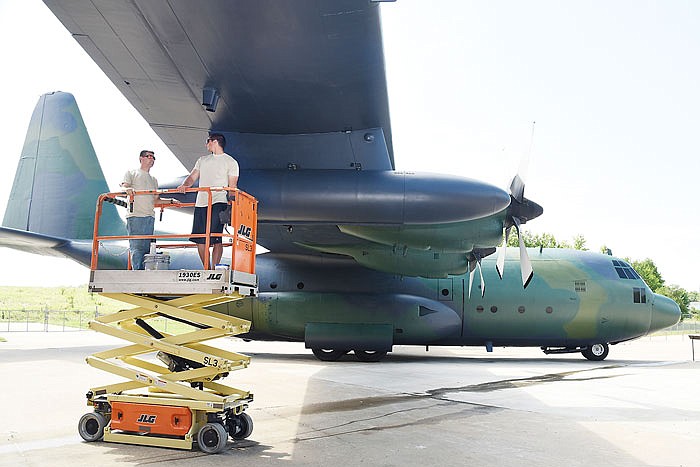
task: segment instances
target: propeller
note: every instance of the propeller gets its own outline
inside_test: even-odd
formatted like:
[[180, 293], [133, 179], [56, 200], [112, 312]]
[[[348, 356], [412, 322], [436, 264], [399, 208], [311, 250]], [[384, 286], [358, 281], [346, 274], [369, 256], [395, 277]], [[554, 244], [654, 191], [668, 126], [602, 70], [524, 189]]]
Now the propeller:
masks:
[[527, 287], [533, 276], [533, 271], [530, 259], [521, 234], [521, 225], [539, 216], [543, 213], [543, 208], [538, 204], [524, 197], [524, 183], [519, 175], [516, 174], [511, 183], [510, 189], [511, 193], [511, 202], [506, 212], [506, 218], [504, 222], [505, 238], [503, 245], [500, 249], [496, 264], [496, 269], [499, 276], [502, 280], [504, 271], [506, 250], [509, 236], [510, 229], [514, 226], [519, 239], [520, 261], [521, 273], [523, 288]]
[[506, 250], [509, 236], [510, 229], [515, 226], [519, 241], [521, 274], [523, 285], [523, 289], [527, 287], [533, 276], [533, 269], [521, 233], [521, 225], [539, 216], [543, 213], [543, 208], [538, 204], [524, 197], [525, 182], [520, 175], [525, 173], [528, 165], [534, 139], [535, 122], [533, 120], [530, 144], [526, 157], [522, 160], [518, 171], [511, 182], [510, 187], [511, 202], [506, 212], [506, 217], [504, 221], [505, 240], [502, 247], [499, 252], [496, 264], [496, 269], [499, 276], [502, 280], [504, 271]]

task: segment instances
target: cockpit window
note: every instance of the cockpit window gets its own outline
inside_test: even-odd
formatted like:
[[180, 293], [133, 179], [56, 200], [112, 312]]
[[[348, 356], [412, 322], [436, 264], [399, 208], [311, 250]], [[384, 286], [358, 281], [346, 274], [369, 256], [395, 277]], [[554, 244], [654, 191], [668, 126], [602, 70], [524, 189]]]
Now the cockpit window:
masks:
[[630, 265], [623, 261], [619, 260], [612, 260], [613, 265], [618, 275], [622, 279], [640, 279], [640, 276], [638, 274]]
[[644, 288], [640, 288], [634, 287], [633, 290], [633, 302], [636, 303], [646, 303], [646, 289]]

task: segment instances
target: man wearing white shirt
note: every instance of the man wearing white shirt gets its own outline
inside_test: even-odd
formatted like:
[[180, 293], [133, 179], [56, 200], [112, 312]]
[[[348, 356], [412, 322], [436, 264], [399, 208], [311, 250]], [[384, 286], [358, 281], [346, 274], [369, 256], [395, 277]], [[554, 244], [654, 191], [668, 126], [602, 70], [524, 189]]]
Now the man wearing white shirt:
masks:
[[[183, 193], [199, 179], [199, 188], [206, 187], [227, 187], [236, 188], [239, 175], [239, 167], [237, 161], [223, 151], [227, 142], [222, 134], [211, 133], [206, 141], [206, 146], [210, 154], [200, 157], [189, 175], [177, 189]], [[227, 209], [227, 191], [212, 191], [212, 204], [210, 233], [223, 233], [223, 225], [220, 221], [219, 214]], [[208, 199], [209, 194], [205, 191], [200, 191], [197, 195], [192, 232], [194, 234], [206, 234], [206, 227]], [[211, 259], [209, 263], [209, 268], [214, 269], [216, 264], [220, 262], [223, 251], [222, 238], [218, 236], [212, 236], [209, 241], [212, 246]], [[206, 237], [189, 239], [197, 244], [199, 256], [204, 266], [209, 255], [205, 245]]]

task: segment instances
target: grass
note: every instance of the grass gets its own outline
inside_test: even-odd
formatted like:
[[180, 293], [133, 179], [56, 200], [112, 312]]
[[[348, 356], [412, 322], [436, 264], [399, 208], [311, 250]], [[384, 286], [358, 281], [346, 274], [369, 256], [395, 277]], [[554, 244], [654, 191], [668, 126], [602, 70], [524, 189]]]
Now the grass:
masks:
[[[77, 329], [86, 329], [89, 321], [95, 319], [97, 315], [107, 315], [123, 309], [132, 309], [132, 305], [90, 293], [86, 285], [74, 287], [20, 287], [0, 286], [0, 332], [4, 329], [27, 330], [44, 330], [46, 325], [52, 328]], [[177, 334], [193, 330], [190, 326], [162, 318], [153, 318], [148, 320], [149, 324], [157, 330], [163, 332]]]
[[89, 293], [86, 285], [75, 287], [18, 287], [0, 286], [0, 311], [37, 311], [41, 310], [60, 311], [97, 311], [101, 314], [107, 314], [125, 308], [123, 303], [95, 294]]

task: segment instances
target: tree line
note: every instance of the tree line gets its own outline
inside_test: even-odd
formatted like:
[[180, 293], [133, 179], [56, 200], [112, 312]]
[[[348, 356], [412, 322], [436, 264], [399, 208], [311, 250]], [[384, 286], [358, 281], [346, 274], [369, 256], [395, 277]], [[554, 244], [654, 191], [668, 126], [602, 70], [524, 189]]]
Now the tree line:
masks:
[[[692, 312], [689, 307], [690, 302], [700, 301], [700, 291], [688, 291], [678, 285], [667, 284], [652, 259], [648, 258], [641, 260], [632, 260], [628, 258], [622, 258], [634, 268], [653, 292], [664, 295], [676, 301], [681, 310], [681, 319], [692, 317]], [[587, 251], [586, 241], [583, 235], [576, 235], [571, 242], [557, 240], [551, 233], [536, 234], [521, 230], [521, 234], [526, 247], [563, 248]], [[519, 242], [516, 234], [508, 237], [508, 246], [517, 247]], [[601, 253], [612, 255], [611, 249], [604, 245], [600, 249]]]

